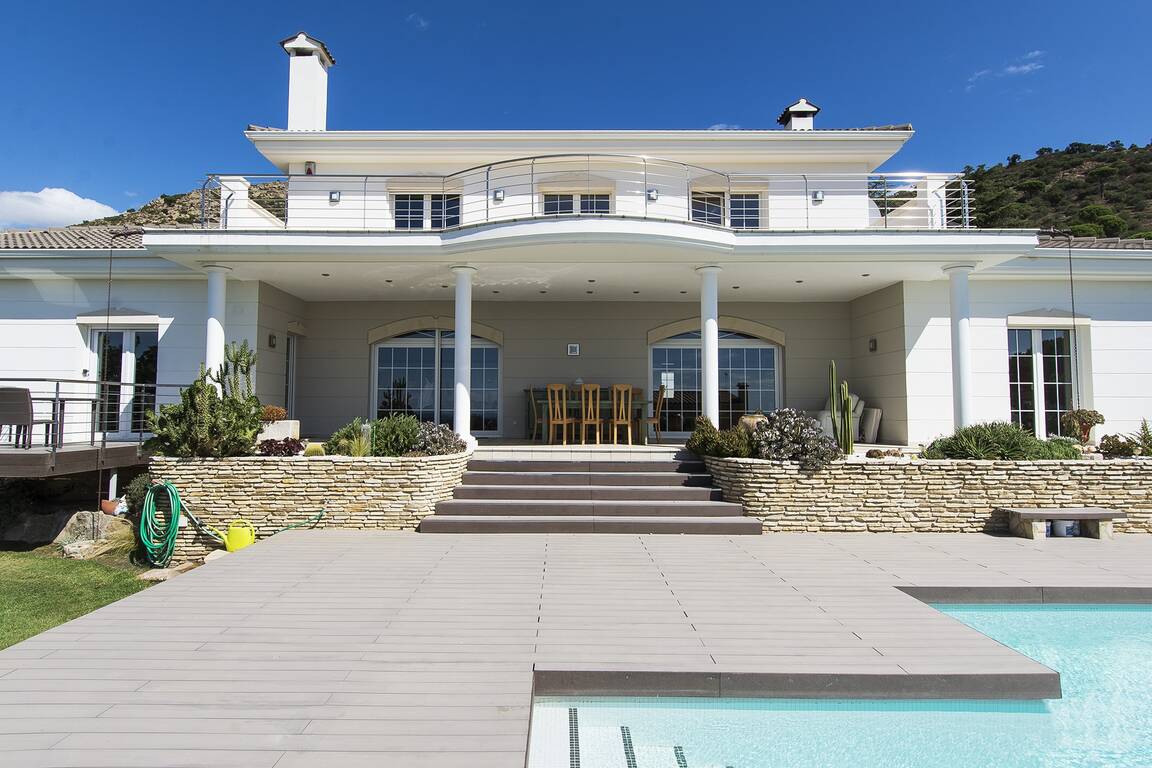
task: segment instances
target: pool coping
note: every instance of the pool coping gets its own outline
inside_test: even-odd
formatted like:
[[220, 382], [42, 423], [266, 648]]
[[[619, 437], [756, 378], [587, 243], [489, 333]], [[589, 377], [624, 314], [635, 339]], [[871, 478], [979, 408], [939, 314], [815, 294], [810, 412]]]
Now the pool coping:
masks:
[[1001, 587], [991, 586], [970, 587], [962, 586], [897, 586], [895, 588], [925, 603], [998, 603], [1033, 604], [1152, 604], [1152, 588], [1131, 586], [1005, 586]]

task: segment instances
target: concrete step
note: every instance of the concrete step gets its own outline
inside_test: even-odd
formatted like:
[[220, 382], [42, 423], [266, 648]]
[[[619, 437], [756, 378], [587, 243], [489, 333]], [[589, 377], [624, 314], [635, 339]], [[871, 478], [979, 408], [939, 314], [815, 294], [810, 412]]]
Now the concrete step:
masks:
[[468, 516], [587, 516], [607, 517], [612, 516], [635, 517], [661, 516], [672, 517], [742, 517], [744, 513], [742, 505], [715, 501], [699, 501], [539, 500], [494, 500], [452, 499], [437, 503], [435, 515]]
[[629, 472], [563, 471], [538, 472], [534, 471], [478, 471], [469, 469], [463, 476], [463, 484], [468, 485], [495, 485], [514, 486], [531, 485], [548, 486], [557, 485], [572, 486], [583, 485], [606, 486], [669, 486], [712, 487], [712, 479], [710, 475], [702, 473], [672, 472]]
[[763, 527], [758, 519], [747, 517], [603, 517], [595, 515], [577, 516], [538, 515], [532, 516], [462, 516], [437, 514], [424, 518], [420, 526], [421, 533], [583, 533], [760, 535]]
[[662, 501], [722, 501], [722, 492], [716, 488], [681, 486], [647, 486], [601, 485], [494, 485], [466, 484], [455, 488], [454, 499], [537, 500], [628, 500], [657, 502]]
[[604, 473], [627, 472], [662, 473], [706, 473], [706, 467], [702, 461], [514, 461], [473, 459], [466, 468], [470, 471], [528, 472], [587, 472]]

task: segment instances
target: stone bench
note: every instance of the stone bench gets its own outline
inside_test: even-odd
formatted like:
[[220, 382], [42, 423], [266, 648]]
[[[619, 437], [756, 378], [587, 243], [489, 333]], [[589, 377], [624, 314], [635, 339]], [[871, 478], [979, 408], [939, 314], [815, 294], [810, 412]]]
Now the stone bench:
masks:
[[999, 508], [1008, 514], [1010, 532], [1018, 536], [1031, 539], [1041, 539], [1046, 537], [1046, 522], [1052, 520], [1075, 520], [1081, 523], [1081, 536], [1102, 539], [1110, 539], [1113, 535], [1113, 520], [1126, 518], [1126, 514], [1120, 510], [1094, 507], [1070, 507], [1066, 508]]

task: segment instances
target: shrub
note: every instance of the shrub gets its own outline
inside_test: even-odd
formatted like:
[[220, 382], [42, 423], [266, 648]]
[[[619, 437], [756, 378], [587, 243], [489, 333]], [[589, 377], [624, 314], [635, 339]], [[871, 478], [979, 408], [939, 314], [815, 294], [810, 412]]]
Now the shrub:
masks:
[[751, 432], [737, 427], [732, 428], [719, 432], [713, 442], [711, 455], [723, 458], [749, 458], [752, 454]]
[[1088, 443], [1090, 436], [1090, 432], [1093, 427], [1105, 423], [1104, 417], [1097, 410], [1083, 409], [1075, 409], [1062, 414], [1060, 421], [1064, 431], [1078, 438], [1081, 443]]
[[289, 437], [282, 439], [270, 439], [261, 441], [257, 447], [257, 453], [262, 456], [276, 456], [280, 457], [289, 456], [294, 456], [300, 453], [304, 450], [304, 445], [300, 440]]
[[252, 371], [257, 358], [245, 340], [241, 345], [229, 344], [225, 350], [225, 360], [218, 373], [202, 370], [196, 380], [181, 392], [181, 403], [161, 406], [158, 413], [150, 411], [147, 415], [147, 429], [154, 434], [145, 444], [146, 448], [160, 455], [180, 457], [217, 458], [251, 455], [261, 424], [261, 406], [252, 389]]
[[953, 435], [936, 439], [923, 452], [924, 458], [935, 459], [1014, 460], [1063, 459], [1078, 459], [1083, 457], [1073, 441], [1064, 438], [1054, 438], [1047, 441], [1041, 440], [1014, 423], [1002, 422], [990, 422], [961, 428], [955, 431]]
[[352, 457], [366, 457], [372, 455], [371, 440], [361, 431], [348, 440], [346, 444], [346, 454]]
[[753, 457], [779, 461], [796, 461], [804, 471], [813, 471], [823, 468], [841, 455], [836, 441], [830, 436], [824, 434], [816, 420], [794, 409], [781, 409], [765, 414], [765, 421], [759, 423], [751, 436], [751, 452]]
[[304, 457], [314, 457], [327, 455], [324, 445], [320, 443], [309, 443], [304, 450]]
[[153, 484], [151, 475], [147, 471], [136, 476], [125, 488], [124, 494], [126, 498], [129, 513], [134, 516], [139, 515], [143, 508], [145, 497], [150, 486]]
[[700, 416], [696, 418], [694, 430], [686, 443], [686, 449], [692, 453], [700, 457], [713, 455], [714, 445], [719, 433], [708, 417]]
[[286, 419], [288, 414], [285, 408], [273, 405], [265, 405], [262, 411], [261, 420], [265, 423], [269, 423]]
[[420, 421], [417, 417], [407, 414], [395, 414], [371, 423], [371, 443], [373, 456], [401, 456], [411, 451], [415, 448], [420, 426]]
[[415, 444], [412, 450], [417, 453], [428, 455], [447, 455], [464, 452], [467, 447], [466, 443], [448, 426], [431, 422], [420, 422]]
[[363, 420], [358, 417], [351, 422], [337, 429], [323, 445], [326, 455], [350, 455], [350, 444], [353, 439], [359, 438], [362, 434]]
[[1135, 455], [1139, 446], [1137, 442], [1129, 438], [1122, 435], [1105, 435], [1100, 439], [1099, 448], [1102, 454], [1109, 457], [1118, 458], [1131, 457]]

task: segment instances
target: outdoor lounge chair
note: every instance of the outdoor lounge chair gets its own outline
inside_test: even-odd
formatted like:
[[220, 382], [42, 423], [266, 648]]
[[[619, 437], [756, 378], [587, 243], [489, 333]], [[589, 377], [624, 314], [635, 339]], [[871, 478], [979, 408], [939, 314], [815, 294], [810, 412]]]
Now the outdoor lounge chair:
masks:
[[[856, 394], [850, 394], [851, 418], [853, 437], [856, 441], [860, 439], [860, 423], [865, 404], [863, 400]], [[831, 400], [825, 402], [825, 410], [818, 411], [814, 416], [819, 423], [823, 432], [830, 436], [834, 436], [831, 412]]]
[[53, 419], [36, 419], [30, 390], [24, 388], [0, 387], [0, 427], [11, 426], [15, 447], [31, 448], [31, 432], [33, 427], [42, 423], [45, 427], [45, 445], [49, 444], [50, 431], [54, 423]]

